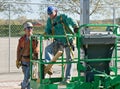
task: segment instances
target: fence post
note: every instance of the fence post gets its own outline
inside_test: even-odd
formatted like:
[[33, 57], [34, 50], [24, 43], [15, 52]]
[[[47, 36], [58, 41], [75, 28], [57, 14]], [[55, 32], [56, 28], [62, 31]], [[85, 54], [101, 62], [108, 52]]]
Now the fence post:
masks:
[[10, 47], [11, 35], [11, 22], [10, 19], [11, 21], [10, 14], [11, 16], [10, 9], [11, 6], [9, 2], [9, 50], [8, 63], [8, 72], [10, 72]]

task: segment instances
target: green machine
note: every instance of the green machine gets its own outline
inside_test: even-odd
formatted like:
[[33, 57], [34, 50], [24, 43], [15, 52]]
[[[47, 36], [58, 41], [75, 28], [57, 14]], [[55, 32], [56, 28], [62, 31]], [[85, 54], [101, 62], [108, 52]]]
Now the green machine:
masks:
[[[31, 39], [30, 44], [31, 42], [30, 48], [31, 46], [30, 51], [31, 55], [30, 56], [30, 76], [30, 85], [32, 89], [120, 89], [120, 77], [118, 69], [119, 59], [120, 58], [119, 55], [120, 40], [119, 35], [120, 37], [119, 30], [119, 26], [114, 24], [84, 24], [79, 27], [79, 31], [77, 34], [73, 35], [67, 35], [68, 37], [72, 37], [76, 38], [76, 49], [77, 57], [76, 55], [71, 63], [77, 66], [76, 69], [77, 74], [72, 76], [71, 77], [70, 83], [67, 83], [61, 84], [61, 81], [64, 80], [64, 65], [68, 63], [68, 62], [64, 61], [65, 57], [63, 54], [56, 62], [50, 62], [48, 63], [43, 60], [45, 60], [43, 57], [43, 44], [44, 36], [40, 35], [35, 35], [31, 36]], [[44, 76], [44, 66], [49, 64], [58, 65], [62, 65], [60, 66], [61, 70], [60, 71], [61, 75], [52, 77], [48, 77]], [[39, 41], [40, 45], [40, 49], [39, 56], [37, 60], [32, 60], [32, 41], [33, 39], [37, 39]], [[49, 36], [47, 37], [53, 38], [56, 36]], [[103, 33], [103, 30], [101, 33], [100, 28], [101, 30], [106, 29]], [[96, 29], [99, 31], [98, 33], [96, 30]], [[59, 36], [62, 37], [64, 36]]]

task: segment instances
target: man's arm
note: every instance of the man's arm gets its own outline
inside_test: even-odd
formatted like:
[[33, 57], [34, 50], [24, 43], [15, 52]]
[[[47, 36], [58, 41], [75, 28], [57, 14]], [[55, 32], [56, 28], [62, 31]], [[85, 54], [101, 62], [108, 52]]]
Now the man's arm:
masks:
[[22, 49], [20, 46], [20, 40], [19, 40], [17, 48], [17, 60], [20, 61], [21, 61], [21, 55], [22, 57], [21, 53]]
[[36, 39], [34, 40], [33, 41], [33, 46], [32, 44], [33, 48], [33, 59], [38, 59], [39, 47], [38, 40]]
[[23, 49], [20, 47], [20, 40], [19, 40], [17, 48], [17, 55], [16, 66], [18, 69], [21, 65], [21, 61], [22, 55], [21, 53]]
[[[79, 29], [77, 21], [73, 20], [72, 18], [67, 16], [68, 15], [62, 15], [64, 20], [65, 20], [65, 22], [68, 27], [71, 28], [71, 27], [68, 26], [72, 26], [73, 30], [75, 33], [79, 32], [78, 31], [78, 27]], [[69, 29], [71, 30], [72, 30], [72, 29]]]

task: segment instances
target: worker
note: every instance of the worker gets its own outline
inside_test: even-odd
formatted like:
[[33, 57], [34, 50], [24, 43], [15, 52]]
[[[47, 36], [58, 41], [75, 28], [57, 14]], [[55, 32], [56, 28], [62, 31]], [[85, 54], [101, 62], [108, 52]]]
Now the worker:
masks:
[[[22, 66], [22, 70], [24, 75], [24, 78], [21, 84], [21, 89], [30, 89], [30, 80], [29, 82], [30, 76], [30, 36], [34, 35], [33, 34], [33, 24], [30, 22], [26, 22], [24, 25], [24, 31], [25, 33], [19, 40], [17, 48], [17, 55], [16, 66], [18, 69], [21, 65]], [[33, 59], [37, 59], [38, 57], [39, 48], [38, 47], [38, 41], [35, 39], [33, 39], [32, 42], [32, 52], [33, 54], [32, 55]]]
[[[77, 22], [76, 22], [71, 18], [64, 14], [59, 14], [58, 16], [58, 11], [56, 7], [52, 6], [48, 6], [47, 11], [48, 16], [49, 16], [46, 24], [45, 31], [45, 35], [58, 35], [58, 36], [62, 35], [67, 36], [65, 35], [69, 34], [73, 35], [75, 31], [76, 33], [78, 30], [78, 26]], [[59, 51], [64, 51], [65, 49], [66, 55], [66, 62], [71, 62], [72, 60], [72, 55], [71, 55], [74, 49], [73, 40], [73, 38], [71, 37], [54, 37], [53, 42], [51, 44], [47, 45], [47, 47], [45, 49], [45, 60], [48, 62], [52, 60], [54, 54], [55, 57], [55, 54]], [[71, 63], [69, 63], [66, 65], [65, 72], [65, 78], [66, 79], [62, 80], [68, 83], [70, 80], [71, 73], [70, 75], [71, 67]]]

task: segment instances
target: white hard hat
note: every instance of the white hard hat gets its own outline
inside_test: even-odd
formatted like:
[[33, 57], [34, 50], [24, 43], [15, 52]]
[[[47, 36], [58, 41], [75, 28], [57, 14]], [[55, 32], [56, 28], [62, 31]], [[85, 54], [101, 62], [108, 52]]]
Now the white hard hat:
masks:
[[33, 24], [30, 22], [26, 22], [24, 25], [24, 29], [28, 27], [33, 27]]

